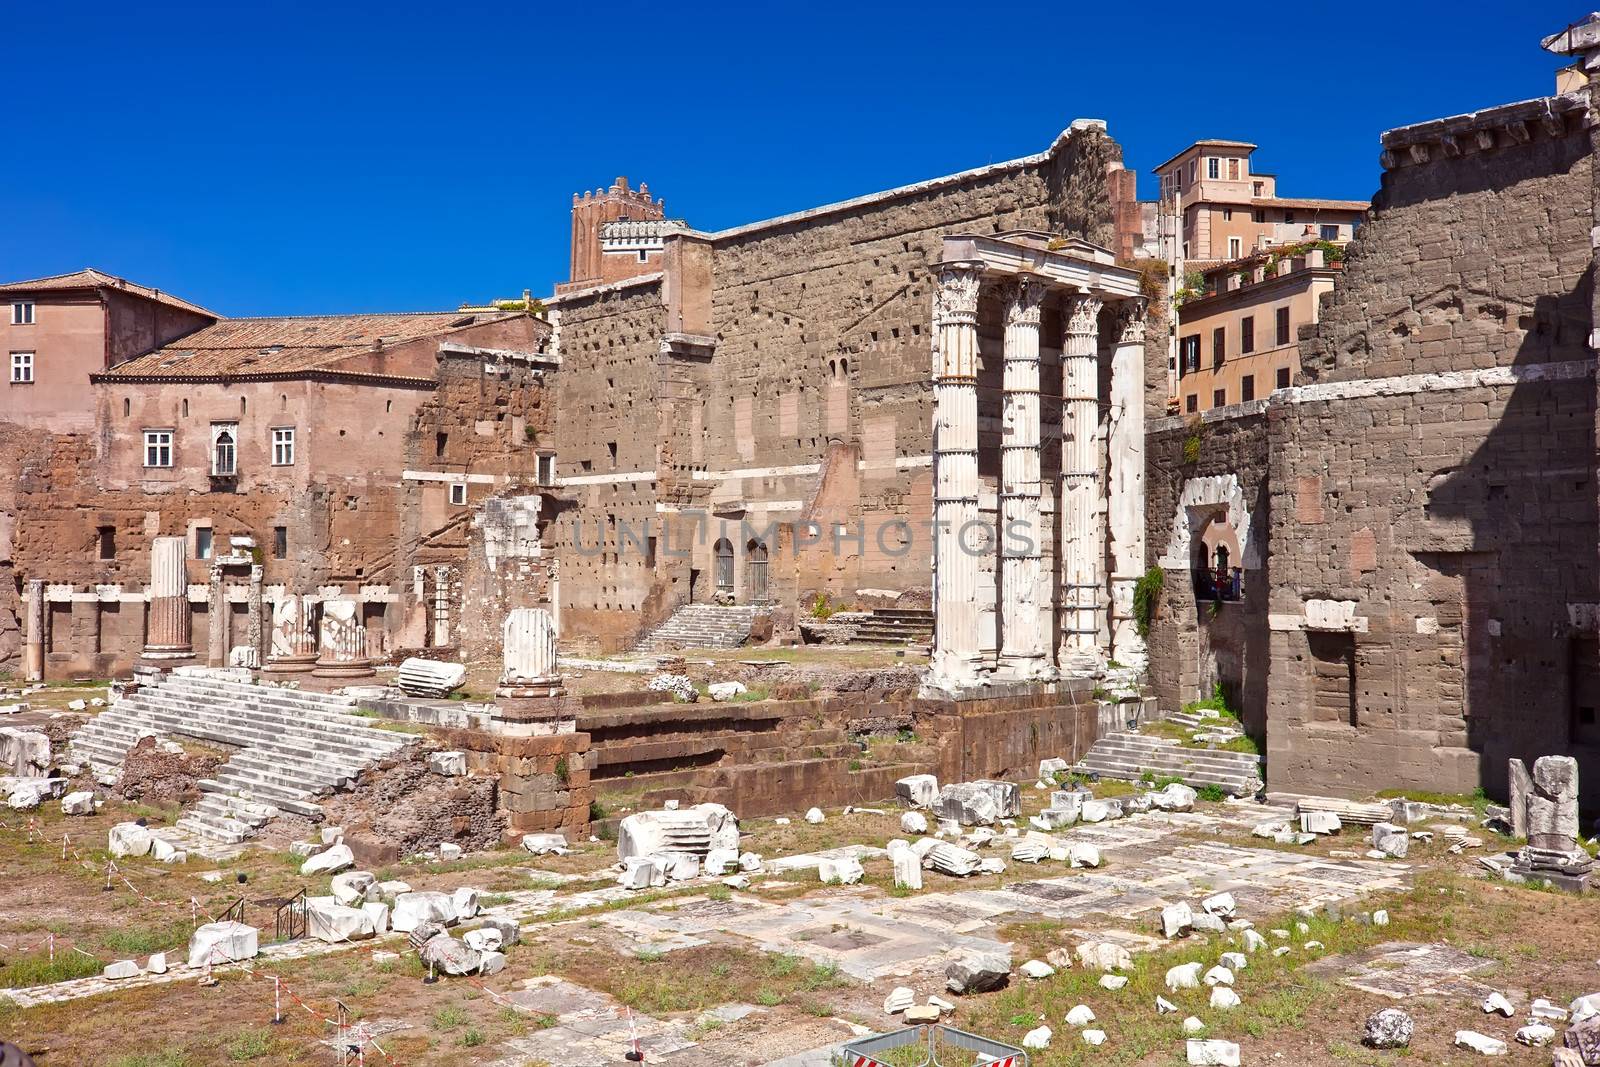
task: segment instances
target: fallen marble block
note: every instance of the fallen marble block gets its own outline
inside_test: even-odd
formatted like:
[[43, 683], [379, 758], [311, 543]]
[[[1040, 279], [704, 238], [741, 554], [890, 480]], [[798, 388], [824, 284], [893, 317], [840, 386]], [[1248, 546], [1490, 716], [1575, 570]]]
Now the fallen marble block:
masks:
[[914, 990], [904, 986], [894, 988], [886, 998], [883, 1004], [883, 1013], [892, 1015], [901, 1013], [915, 1004], [916, 996]]
[[349, 871], [334, 876], [331, 881], [330, 891], [333, 897], [340, 905], [357, 906], [376, 891], [376, 876], [370, 872], [362, 871]]
[[1508, 1047], [1505, 1041], [1469, 1030], [1459, 1030], [1455, 1032], [1453, 1044], [1457, 1047], [1469, 1049], [1486, 1056], [1504, 1056], [1508, 1054]]
[[1198, 798], [1197, 792], [1190, 787], [1181, 783], [1170, 783], [1161, 790], [1147, 795], [1151, 806], [1163, 811], [1176, 812], [1186, 812], [1191, 811]]
[[912, 848], [896, 849], [891, 855], [895, 888], [919, 890], [923, 888], [921, 859]]
[[430, 939], [422, 948], [420, 953], [423, 963], [430, 966], [440, 973], [455, 976], [476, 973], [482, 965], [482, 955], [461, 941], [443, 933]]
[[322, 852], [309, 858], [299, 869], [303, 877], [318, 874], [331, 874], [353, 866], [355, 859], [350, 848], [341, 842], [333, 845]]
[[1363, 1043], [1372, 1048], [1383, 1049], [1408, 1047], [1413, 1034], [1414, 1022], [1406, 1012], [1396, 1008], [1382, 1008], [1368, 1016], [1364, 1028]]
[[95, 811], [95, 801], [94, 794], [89, 791], [76, 791], [66, 795], [62, 800], [61, 805], [64, 814], [77, 816], [86, 815], [93, 815]]
[[524, 835], [521, 840], [522, 847], [530, 853], [537, 855], [553, 854], [562, 855], [569, 851], [569, 846], [563, 834], [559, 833], [537, 833]]
[[1410, 838], [1406, 830], [1402, 827], [1386, 822], [1374, 824], [1372, 831], [1372, 839], [1374, 848], [1388, 856], [1396, 858], [1404, 858], [1407, 853]]
[[371, 919], [364, 910], [337, 903], [334, 897], [308, 897], [306, 903], [307, 935], [331, 944], [372, 938], [376, 932]]
[[954, 783], [943, 787], [935, 803], [935, 812], [942, 819], [951, 820], [963, 826], [986, 825], [994, 823], [1000, 816], [998, 808], [991, 793], [979, 783]]
[[1200, 984], [1200, 973], [1202, 964], [1197, 961], [1171, 967], [1167, 971], [1165, 977], [1165, 983], [1168, 989], [1172, 991], [1189, 988], [1198, 988]]
[[618, 858], [624, 860], [635, 857], [680, 853], [703, 858], [711, 849], [738, 848], [738, 819], [722, 804], [704, 803], [687, 808], [654, 810], [634, 813], [623, 819], [618, 828]]
[[1342, 822], [1337, 814], [1325, 811], [1304, 811], [1299, 814], [1301, 832], [1306, 833], [1324, 835], [1338, 834], [1342, 829]]
[[452, 896], [441, 892], [425, 891], [401, 893], [395, 896], [391, 917], [391, 925], [396, 931], [410, 932], [426, 921], [449, 926], [458, 920]]
[[431, 752], [428, 757], [428, 764], [430, 772], [443, 776], [465, 776], [467, 772], [466, 753], [462, 751], [449, 750]]
[[1097, 846], [1084, 842], [1076, 842], [1068, 846], [1068, 860], [1072, 868], [1098, 868], [1102, 862], [1101, 854]]
[[1076, 949], [1077, 958], [1087, 969], [1108, 972], [1116, 970], [1125, 970], [1131, 967], [1131, 955], [1128, 949], [1114, 942], [1102, 941], [1090, 941], [1079, 945]]
[[939, 794], [939, 786], [936, 776], [931, 774], [916, 774], [899, 779], [895, 784], [896, 795], [899, 800], [913, 807], [926, 808], [933, 805]]
[[924, 867], [949, 876], [963, 877], [973, 874], [982, 862], [976, 853], [946, 842], [935, 841], [934, 845], [925, 854], [922, 861]]
[[901, 818], [901, 831], [908, 834], [924, 834], [928, 832], [928, 822], [926, 816], [916, 811], [911, 811], [903, 814]]
[[818, 866], [819, 879], [824, 883], [847, 885], [858, 883], [864, 875], [863, 867], [855, 857], [846, 856], [834, 858], [823, 857]]
[[1191, 1039], [1186, 1040], [1186, 1061], [1192, 1067], [1240, 1067], [1240, 1046], [1236, 1043], [1218, 1039]]
[[1186, 901], [1163, 907], [1160, 916], [1162, 932], [1169, 939], [1180, 937], [1194, 926], [1194, 916], [1191, 908]]
[[108, 849], [114, 857], [144, 856], [149, 853], [153, 838], [149, 830], [133, 822], [126, 822], [113, 825], [108, 835]]
[[1026, 978], [1037, 980], [1049, 977], [1056, 973], [1055, 968], [1047, 963], [1039, 960], [1028, 960], [1017, 969]]
[[138, 962], [131, 960], [120, 960], [107, 965], [103, 972], [103, 977], [110, 980], [124, 979], [138, 976], [142, 972]]
[[949, 964], [945, 970], [947, 988], [953, 993], [964, 995], [987, 992], [1000, 988], [1006, 984], [1011, 967], [1009, 958], [998, 953], [966, 952]]
[[231, 920], [201, 925], [192, 933], [188, 947], [188, 966], [194, 968], [252, 959], [259, 953], [257, 928]]

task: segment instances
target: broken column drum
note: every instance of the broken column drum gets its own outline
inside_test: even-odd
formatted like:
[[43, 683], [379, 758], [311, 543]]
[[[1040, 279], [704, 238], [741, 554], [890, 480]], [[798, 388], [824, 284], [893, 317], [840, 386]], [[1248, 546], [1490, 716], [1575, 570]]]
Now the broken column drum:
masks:
[[361, 619], [359, 602], [349, 599], [335, 599], [323, 601], [320, 629], [320, 655], [316, 662], [314, 672], [318, 677], [358, 677], [369, 676], [375, 673], [366, 651], [366, 631]]
[[187, 659], [193, 657], [190, 608], [188, 600], [186, 566], [186, 538], [169, 536], [153, 538], [151, 546], [151, 580], [146, 640], [143, 657], [147, 659]]
[[267, 666], [270, 671], [285, 673], [301, 673], [311, 671], [316, 665], [318, 656], [313, 621], [313, 605], [307, 597], [299, 595], [286, 595], [273, 605], [273, 617]]
[[497, 693], [514, 697], [546, 697], [560, 694], [563, 690], [557, 666], [557, 647], [553, 620], [549, 612], [541, 608], [516, 608], [509, 613], [503, 626], [503, 671]]

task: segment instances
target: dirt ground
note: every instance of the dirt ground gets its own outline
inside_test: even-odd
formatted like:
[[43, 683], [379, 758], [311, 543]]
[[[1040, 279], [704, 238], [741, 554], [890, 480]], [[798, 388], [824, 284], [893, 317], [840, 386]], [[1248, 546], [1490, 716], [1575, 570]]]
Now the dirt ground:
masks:
[[[848, 1023], [880, 1032], [899, 1024], [882, 1012], [882, 1000], [899, 978], [865, 982], [796, 955], [760, 951], [749, 938], [713, 931], [700, 946], [644, 952], [603, 918], [607, 912], [651, 913], [730, 898], [720, 884], [692, 883], [625, 897], [577, 896], [613, 887], [614, 842], [592, 840], [559, 858], [500, 848], [446, 863], [415, 857], [374, 872], [421, 890], [474, 886], [488, 908], [551, 894], [548, 911], [523, 923], [522, 943], [508, 949], [506, 970], [489, 978], [425, 983], [421, 964], [399, 939], [220, 973], [220, 985], [204, 989], [191, 977], [26, 1009], [0, 995], [0, 1035], [26, 1048], [43, 1067], [186, 1067], [239, 1062], [271, 1067], [338, 1062], [329, 1042], [340, 1015], [378, 1030], [376, 1062], [411, 1065], [540, 1063], [516, 1050], [556, 1023], [556, 1017], [511, 1003], [547, 976], [556, 976], [672, 1026], [698, 1044], [680, 1062], [756, 1064], [845, 1039]], [[1136, 954], [1128, 987], [1113, 995], [1079, 967], [960, 1001], [952, 1024], [1012, 1043], [1043, 1020], [1056, 1032], [1051, 1048], [1033, 1055], [1034, 1067], [1087, 1064], [1157, 1067], [1183, 1063], [1180, 1019], [1194, 1013], [1213, 1035], [1240, 1042], [1245, 1064], [1469, 1064], [1481, 1058], [1450, 1047], [1455, 1029], [1470, 1029], [1507, 1038], [1525, 1020], [1484, 1016], [1481, 989], [1502, 990], [1522, 1012], [1537, 995], [1562, 1003], [1600, 989], [1600, 920], [1591, 901], [1485, 879], [1472, 851], [1453, 856], [1438, 839], [1412, 842], [1412, 884], [1327, 914], [1251, 916], [1259, 930], [1284, 927], [1296, 949], [1282, 958], [1257, 952], [1235, 981], [1243, 1004], [1229, 1013], [1208, 1008], [1203, 991], [1169, 992], [1161, 982], [1168, 967], [1195, 959], [1210, 965], [1228, 946], [1195, 938]], [[233, 861], [163, 865], [147, 858], [124, 861], [107, 891], [105, 833], [117, 822], [142, 816], [157, 827], [176, 820], [178, 810], [112, 799], [96, 816], [66, 817], [50, 802], [30, 815], [0, 810], [0, 990], [96, 976], [108, 962], [183, 950], [196, 913], [204, 919], [244, 898], [247, 918], [270, 941], [275, 903], [304, 887], [312, 895], [329, 893], [329, 877], [303, 878], [284, 845], [251, 847]], [[748, 820], [741, 847], [771, 857], [851, 845], [882, 847], [902, 833], [899, 809], [885, 802], [878, 813], [829, 811], [826, 822]], [[1388, 945], [1439, 945], [1473, 972], [1460, 990], [1396, 1001], [1346, 984], [1349, 974], [1398, 968]], [[1024, 916], [997, 929], [1017, 963], [1081, 943], [1083, 931]], [[1410, 1012], [1418, 1026], [1409, 1052], [1378, 1052], [1358, 1044], [1366, 1014], [1391, 1004]], [[1365, 850], [1358, 829], [1302, 847], [1272, 844], [1235, 826], [1223, 836], [1230, 845], [1339, 859]], [[801, 875], [772, 878], [751, 890], [765, 901], [820, 901], [845, 892]], [[1019, 879], [1016, 871], [955, 880], [927, 871], [923, 893], [993, 891]], [[1086, 1046], [1062, 1019], [1079, 1002], [1092, 1007], [1109, 1041], [1100, 1049]], [[893, 887], [885, 863], [877, 860], [856, 892], [869, 900], [910, 895]], [[1550, 1052], [1512, 1045], [1507, 1064], [1547, 1064]], [[283, 982], [286, 1022], [273, 1026], [270, 973]], [[1171, 850], [1219, 839], [1216, 832], [1198, 830], [1166, 839]], [[1024, 815], [1043, 807], [1048, 793], [1023, 787]], [[1510, 844], [1468, 819], [1491, 853]], [[728, 1021], [705, 1013], [744, 1004], [752, 1014]], [[1386, 907], [1392, 922], [1377, 928], [1358, 917]], [[1178, 1002], [1178, 1014], [1156, 1014], [1157, 994]], [[1100, 796], [1131, 792], [1125, 783], [1101, 782]], [[1201, 804], [1202, 810], [1240, 814], [1240, 804]], [[73, 694], [49, 691], [62, 706]]]

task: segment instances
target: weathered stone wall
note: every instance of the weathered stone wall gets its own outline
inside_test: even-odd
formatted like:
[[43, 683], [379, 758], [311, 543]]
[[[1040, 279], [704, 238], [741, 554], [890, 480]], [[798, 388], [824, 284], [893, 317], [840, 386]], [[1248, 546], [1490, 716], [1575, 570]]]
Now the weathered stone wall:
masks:
[[[1164, 569], [1164, 588], [1149, 639], [1150, 679], [1162, 708], [1169, 711], [1208, 696], [1219, 683], [1232, 706], [1240, 708], [1247, 730], [1259, 741], [1267, 734], [1267, 607], [1270, 576], [1267, 538], [1271, 528], [1267, 416], [1258, 404], [1218, 410], [1203, 418], [1153, 420], [1147, 438], [1147, 552], [1149, 564]], [[1241, 599], [1221, 602], [1197, 599], [1195, 570], [1203, 553], [1210, 565], [1215, 557], [1203, 549], [1211, 524], [1225, 525], [1232, 538], [1223, 537], [1235, 559], [1242, 553]]]
[[[1031, 782], [1042, 758], [1079, 759], [1099, 736], [1100, 723], [1089, 682], [1061, 686], [1061, 691], [958, 701], [919, 699], [872, 689], [820, 698], [703, 706], [585, 698], [578, 725], [593, 741], [589, 757], [595, 789], [646, 790], [636, 803], [646, 805], [669, 799], [723, 802], [743, 818], [797, 812], [813, 805], [867, 804], [893, 798], [895, 780], [913, 773], [935, 773], [943, 783], [988, 777]], [[886, 747], [877, 759], [862, 750], [864, 735], [907, 730], [916, 740]]]
[[1502, 791], [1507, 758], [1571, 751], [1589, 774], [1600, 773], [1600, 736], [1595, 735], [1593, 631], [1573, 624], [1597, 598], [1594, 355], [1587, 342], [1592, 325], [1592, 158], [1589, 138], [1573, 118], [1458, 131], [1453, 150], [1399, 148], [1338, 288], [1302, 348], [1303, 385], [1270, 412], [1272, 622], [1267, 776], [1274, 788], [1351, 793], [1392, 785], [1467, 793], [1480, 784]]
[[[677, 266], [669, 249], [666, 278], [560, 297], [557, 303], [559, 437], [565, 512], [552, 539], [562, 561], [563, 638], [615, 645], [689, 600], [711, 601], [715, 594], [715, 545], [724, 536], [734, 551], [732, 599], [743, 603], [764, 597], [789, 617], [807, 610], [820, 592], [846, 605], [928, 586], [931, 557], [930, 265], [940, 260], [945, 235], [1043, 229], [1113, 246], [1117, 218], [1105, 175], [1120, 159], [1120, 147], [1093, 125], [1075, 130], [1042, 156], [711, 235], [705, 258], [691, 260], [700, 274]], [[663, 353], [663, 333], [691, 327], [668, 323], [669, 285], [692, 289], [703, 279], [709, 292], [677, 300], [715, 347], [705, 359]], [[987, 395], [981, 463], [992, 481], [999, 468], [999, 332], [985, 341]], [[599, 525], [625, 522], [639, 532], [648, 518], [661, 550], [655, 557], [607, 537], [605, 553], [594, 552]], [[1044, 387], [1059, 397], [1059, 324], [1046, 320]], [[699, 525], [662, 526], [685, 507], [705, 513]], [[572, 519], [581, 517], [588, 554], [573, 551]], [[1044, 419], [1059, 424], [1059, 402], [1045, 398]], [[666, 555], [667, 538], [687, 559]]]
[[646, 543], [619, 542], [619, 521], [643, 538], [657, 527], [655, 480], [657, 469], [657, 360], [666, 322], [659, 281], [646, 281], [565, 298], [554, 313], [562, 366], [555, 378], [555, 431], [561, 487], [545, 497], [549, 510], [545, 546], [561, 560], [562, 640], [618, 648], [644, 624], [642, 611], [651, 594], [654, 570]]

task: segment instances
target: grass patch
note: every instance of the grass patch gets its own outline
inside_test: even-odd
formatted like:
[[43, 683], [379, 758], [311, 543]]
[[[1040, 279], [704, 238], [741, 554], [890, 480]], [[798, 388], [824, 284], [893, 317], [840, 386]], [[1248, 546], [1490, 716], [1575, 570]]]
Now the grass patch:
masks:
[[104, 968], [98, 960], [67, 949], [61, 949], [52, 962], [47, 954], [36, 954], [7, 960], [4, 967], [0, 967], [0, 987], [13, 988], [24, 988], [98, 975]]
[[193, 1067], [193, 1063], [182, 1050], [166, 1049], [161, 1051], [131, 1054], [119, 1057], [108, 1062], [107, 1067]]
[[245, 1062], [266, 1056], [277, 1051], [277, 1041], [270, 1031], [263, 1028], [250, 1028], [239, 1032], [229, 1039], [224, 1048], [229, 1060], [233, 1062]]
[[438, 1010], [434, 1015], [430, 1024], [433, 1029], [444, 1031], [451, 1031], [466, 1025], [469, 1020], [466, 1011], [456, 1006], [449, 1006]]
[[1375, 796], [1379, 799], [1404, 799], [1437, 806], [1458, 806], [1473, 809], [1480, 817], [1489, 805], [1493, 802], [1481, 786], [1473, 794], [1455, 794], [1413, 789], [1387, 789], [1379, 791]]

